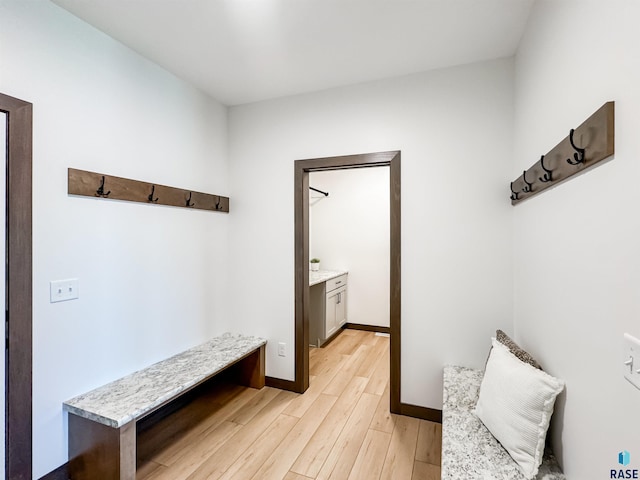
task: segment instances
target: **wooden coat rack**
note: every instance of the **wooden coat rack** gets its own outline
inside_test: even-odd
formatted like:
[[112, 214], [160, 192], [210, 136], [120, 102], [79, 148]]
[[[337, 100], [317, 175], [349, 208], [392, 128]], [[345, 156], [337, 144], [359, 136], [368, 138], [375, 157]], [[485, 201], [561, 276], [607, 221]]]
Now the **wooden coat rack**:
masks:
[[590, 169], [614, 154], [614, 102], [607, 102], [579, 126], [575, 130], [571, 129], [569, 135], [565, 138], [538, 161], [511, 183], [511, 204], [515, 205], [533, 196], [586, 170]]
[[229, 213], [229, 198], [226, 197], [166, 186], [92, 172], [68, 168], [68, 194], [92, 197], [180, 207]]

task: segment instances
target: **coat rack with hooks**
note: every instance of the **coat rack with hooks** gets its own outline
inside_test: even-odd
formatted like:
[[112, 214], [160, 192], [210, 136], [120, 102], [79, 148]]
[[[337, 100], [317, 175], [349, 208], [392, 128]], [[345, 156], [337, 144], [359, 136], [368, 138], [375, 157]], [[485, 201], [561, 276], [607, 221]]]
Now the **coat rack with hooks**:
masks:
[[512, 206], [533, 196], [584, 171], [592, 168], [614, 154], [614, 102], [607, 102], [579, 126], [569, 131], [569, 135], [565, 138], [527, 170], [510, 184]]
[[229, 198], [227, 197], [188, 190], [140, 181], [81, 170], [68, 168], [68, 194], [92, 197], [136, 202], [206, 210], [229, 213]]

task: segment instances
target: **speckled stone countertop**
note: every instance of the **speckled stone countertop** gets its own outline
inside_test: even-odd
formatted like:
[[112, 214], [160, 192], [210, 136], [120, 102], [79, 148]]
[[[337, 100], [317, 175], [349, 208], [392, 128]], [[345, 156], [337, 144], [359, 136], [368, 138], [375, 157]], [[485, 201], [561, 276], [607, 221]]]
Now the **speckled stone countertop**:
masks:
[[221, 336], [213, 339], [206, 343], [188, 350], [84, 394], [78, 396], [63, 403], [64, 410], [82, 417], [116, 428], [142, 416], [184, 391], [208, 378], [266, 343], [262, 338], [225, 333]]
[[318, 271], [309, 271], [309, 286], [315, 285], [348, 273], [347, 271], [337, 270], [320, 270]]
[[[441, 480], [525, 480], [524, 476], [517, 465], [506, 451], [487, 429], [473, 412], [477, 401], [484, 371], [455, 366], [445, 366], [444, 370]], [[535, 480], [566, 480], [556, 461], [550, 452], [546, 452]]]

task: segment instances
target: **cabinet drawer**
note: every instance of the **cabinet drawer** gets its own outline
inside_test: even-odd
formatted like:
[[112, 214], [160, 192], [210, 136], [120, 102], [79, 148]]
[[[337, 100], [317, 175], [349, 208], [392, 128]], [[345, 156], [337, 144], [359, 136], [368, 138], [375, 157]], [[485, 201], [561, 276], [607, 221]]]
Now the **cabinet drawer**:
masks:
[[337, 288], [345, 286], [347, 283], [347, 274], [345, 274], [338, 277], [326, 281], [326, 292], [329, 292]]

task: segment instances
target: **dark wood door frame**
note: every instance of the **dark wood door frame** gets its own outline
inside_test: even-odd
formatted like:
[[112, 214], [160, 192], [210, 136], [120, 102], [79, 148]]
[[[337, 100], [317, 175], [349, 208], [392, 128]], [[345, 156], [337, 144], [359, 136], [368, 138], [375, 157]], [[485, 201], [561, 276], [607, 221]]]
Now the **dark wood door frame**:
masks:
[[390, 403], [392, 412], [401, 414], [400, 391], [400, 309], [401, 305], [400, 218], [400, 187], [400, 151], [382, 152], [334, 157], [300, 160], [295, 161], [295, 351], [295, 379], [292, 386], [294, 391], [303, 393], [309, 386], [309, 265], [309, 218], [308, 214], [309, 196], [309, 173], [320, 171], [383, 166], [390, 166], [390, 347]]
[[7, 330], [5, 356], [5, 475], [8, 480], [32, 479], [32, 104], [0, 93], [0, 111], [7, 115], [6, 167], [6, 194], [7, 202], [5, 215], [6, 223], [6, 323]]
[[442, 411], [401, 402], [401, 151], [382, 152], [323, 158], [300, 160], [294, 161], [295, 203], [295, 380], [291, 382], [273, 379], [272, 385], [302, 393], [309, 387], [309, 252], [309, 172], [369, 167], [390, 166], [390, 174], [390, 329], [390, 412], [438, 422], [442, 421]]

